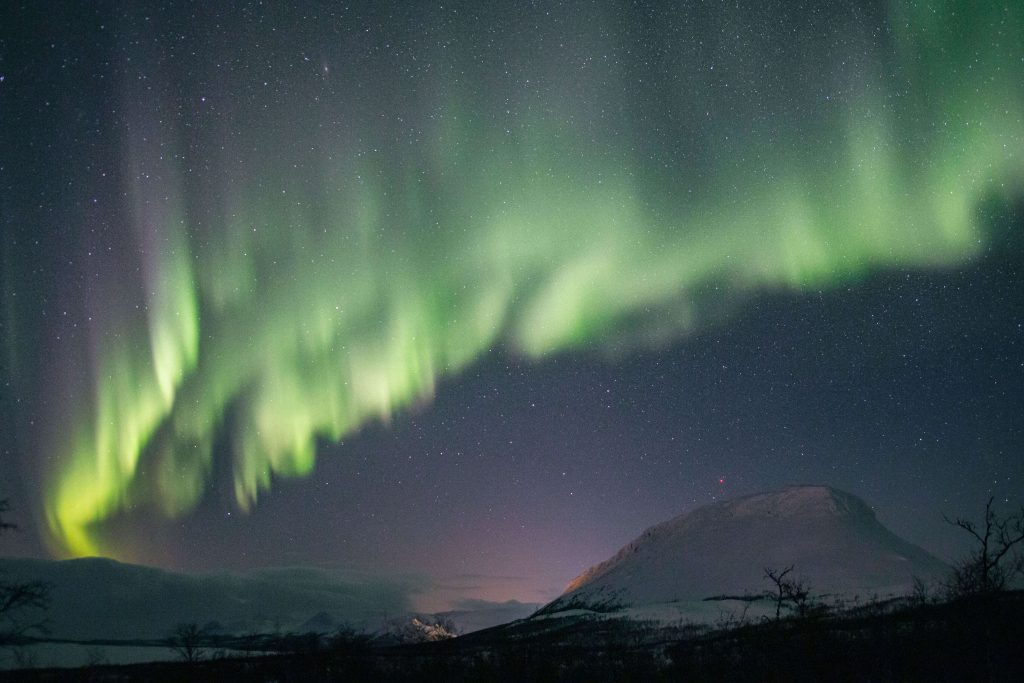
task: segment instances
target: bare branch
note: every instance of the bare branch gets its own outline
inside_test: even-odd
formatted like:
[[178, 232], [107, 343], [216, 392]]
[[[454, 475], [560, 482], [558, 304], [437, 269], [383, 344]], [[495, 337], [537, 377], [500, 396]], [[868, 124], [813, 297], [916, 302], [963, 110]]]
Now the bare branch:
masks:
[[39, 581], [25, 583], [5, 584], [0, 584], [0, 618], [8, 618], [9, 613], [15, 610], [30, 607], [45, 609], [48, 605], [48, 584]]
[[3, 514], [11, 511], [9, 502], [6, 498], [0, 501], [0, 532], [17, 530], [17, 525], [3, 521]]
[[[44, 622], [39, 613], [48, 608], [50, 585], [41, 581], [17, 582], [0, 581], [0, 645], [5, 646], [16, 643], [28, 633], [34, 630], [43, 630]], [[0, 502], [0, 531], [17, 530], [17, 525], [3, 521], [2, 514], [10, 512], [11, 508], [8, 500], [3, 498]]]
[[978, 543], [969, 556], [956, 565], [949, 587], [950, 592], [954, 595], [964, 595], [976, 593], [984, 594], [1003, 590], [1016, 569], [1005, 565], [1004, 561], [1014, 548], [1024, 541], [1024, 507], [1019, 513], [1001, 518], [994, 508], [995, 497], [990, 497], [985, 506], [983, 531], [974, 522], [961, 518], [951, 520], [943, 514], [944, 521], [969, 533]]
[[795, 565], [790, 565], [780, 572], [771, 569], [766, 567], [764, 570], [764, 576], [778, 585], [785, 577], [787, 575], [793, 571]]
[[764, 568], [764, 577], [772, 582], [776, 586], [772, 597], [776, 607], [776, 622], [781, 618], [781, 608], [788, 602], [798, 606], [808, 595], [801, 582], [785, 578], [794, 570], [794, 565], [790, 565], [781, 571], [777, 571], [767, 567]]
[[[1005, 520], [1000, 531], [998, 541], [1000, 549], [993, 557], [993, 564], [997, 564], [1013, 547], [1024, 540], [1024, 519], [1019, 517], [1014, 520]], [[1008, 532], [1006, 529], [1007, 524], [1012, 521], [1014, 526], [1013, 532]]]
[[206, 630], [200, 627], [195, 623], [185, 623], [177, 626], [167, 641], [168, 647], [184, 662], [197, 662], [203, 658], [203, 645], [208, 636]]
[[962, 529], [966, 531], [976, 538], [981, 543], [985, 543], [984, 539], [977, 531], [976, 527], [973, 522], [961, 518], [951, 519], [943, 513], [943, 520], [948, 524]]

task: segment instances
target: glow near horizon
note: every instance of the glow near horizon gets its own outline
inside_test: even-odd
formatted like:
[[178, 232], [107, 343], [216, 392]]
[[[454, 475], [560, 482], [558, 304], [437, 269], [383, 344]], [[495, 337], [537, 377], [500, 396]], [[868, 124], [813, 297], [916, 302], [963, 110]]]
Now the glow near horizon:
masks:
[[[955, 267], [981, 252], [987, 238], [975, 217], [978, 203], [992, 196], [1011, 198], [1024, 188], [1024, 85], [1021, 48], [995, 42], [954, 50], [961, 25], [951, 16], [902, 15], [896, 3], [897, 51], [909, 78], [910, 92], [892, 100], [884, 83], [865, 74], [863, 90], [840, 110], [820, 115], [823, 130], [791, 123], [777, 137], [755, 130], [708, 139], [714, 153], [699, 185], [659, 177], [668, 188], [647, 188], [644, 163], [622, 138], [644, 137], [643, 125], [583, 131], [573, 117], [525, 115], [514, 130], [497, 129], [458, 97], [443, 103], [417, 144], [379, 154], [369, 142], [359, 155], [332, 142], [315, 152], [317, 173], [295, 173], [286, 164], [288, 147], [254, 155], [244, 170], [225, 168], [223, 183], [201, 199], [186, 189], [181, 166], [156, 151], [154, 139], [174, 139], [174, 130], [161, 128], [159, 101], [134, 113], [140, 128], [126, 138], [132, 234], [140, 245], [144, 287], [125, 297], [124, 310], [141, 301], [144, 314], [120, 313], [93, 328], [91, 399], [79, 402], [54, 437], [59, 458], [49, 474], [44, 510], [57, 555], [123, 555], [115, 540], [103, 534], [103, 520], [148, 505], [173, 518], [196, 506], [212, 476], [214, 441], [229, 431], [235, 499], [248, 510], [276, 477], [308, 475], [315, 465], [317, 439], [337, 440], [434, 394], [437, 383], [498, 348], [536, 358], [584, 347], [631, 348], [669, 343], [756, 292], [834, 288], [886, 267]], [[993, 6], [974, 11], [981, 28], [1001, 21], [1005, 37], [1024, 34], [1023, 10]], [[564, 106], [551, 94], [533, 103], [553, 112]], [[914, 120], [915, 139], [906, 137], [905, 121]], [[201, 227], [188, 222], [198, 212], [206, 219]], [[375, 139], [369, 123], [360, 136]]]

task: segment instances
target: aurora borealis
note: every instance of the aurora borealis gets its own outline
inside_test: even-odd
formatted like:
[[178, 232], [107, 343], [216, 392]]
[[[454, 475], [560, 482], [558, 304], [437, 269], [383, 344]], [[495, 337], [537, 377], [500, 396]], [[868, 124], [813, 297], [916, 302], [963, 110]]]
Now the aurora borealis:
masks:
[[[477, 3], [370, 3], [302, 10], [251, 2], [230, 10], [179, 3], [101, 3], [92, 9], [22, 10], [22, 30], [5, 38], [0, 91], [4, 132], [3, 269], [4, 402], [26, 488], [39, 488], [39, 538], [56, 556], [138, 556], [119, 529], [198, 515], [220, 481], [228, 483], [236, 512], [255, 511], [283, 479], [314, 476], [326, 447], [336, 459], [369, 427], [429, 413], [445, 391], [457, 392], [464, 374], [503, 357], [535, 368], [579, 358], [623, 369], [635, 358], [668, 353], [781, 297], [827, 296], [897, 273], [949, 273], [975, 267], [992, 253], [1017, 260], [1014, 218], [1024, 187], [1024, 6], [1017, 2], [913, 1], [855, 3], [540, 3], [501, 9]], [[678, 386], [671, 404], [687, 404], [689, 387]]]

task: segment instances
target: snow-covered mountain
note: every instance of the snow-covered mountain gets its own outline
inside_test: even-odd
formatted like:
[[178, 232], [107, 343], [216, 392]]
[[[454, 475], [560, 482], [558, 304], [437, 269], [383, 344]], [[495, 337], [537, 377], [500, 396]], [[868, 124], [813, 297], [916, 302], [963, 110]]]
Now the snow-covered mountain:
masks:
[[879, 522], [870, 507], [854, 495], [824, 486], [798, 486], [700, 507], [647, 530], [608, 560], [590, 568], [570, 583], [563, 595], [540, 610], [541, 615], [579, 608], [602, 611], [665, 603], [694, 603], [712, 596], [758, 594], [769, 588], [764, 578], [765, 568], [780, 569], [794, 565], [793, 577], [803, 580], [815, 595], [869, 596], [908, 593], [915, 577], [934, 582], [945, 575], [949, 567], [920, 548], [896, 536]]

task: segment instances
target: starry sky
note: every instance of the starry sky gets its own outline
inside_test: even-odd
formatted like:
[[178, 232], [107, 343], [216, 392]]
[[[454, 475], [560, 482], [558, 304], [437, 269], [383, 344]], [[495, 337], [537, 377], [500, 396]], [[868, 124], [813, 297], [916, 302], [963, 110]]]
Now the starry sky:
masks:
[[312, 565], [425, 575], [453, 597], [541, 602], [650, 525], [707, 502], [795, 483], [831, 484], [865, 498], [893, 530], [948, 560], [964, 548], [940, 516], [978, 511], [990, 495], [1006, 506], [1024, 499], [1024, 42], [1024, 6], [1013, 1], [709, 2], [361, 3], [141, 2], [15, 4], [0, 27], [0, 493], [20, 509], [23, 531], [4, 551], [52, 558], [97, 555], [188, 571]]

